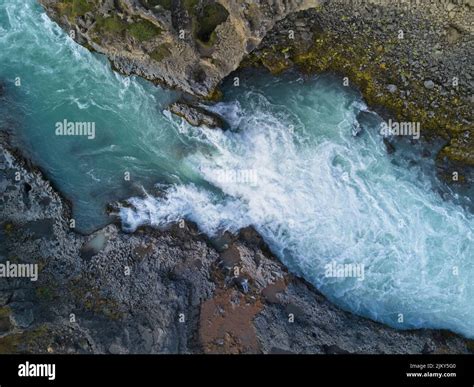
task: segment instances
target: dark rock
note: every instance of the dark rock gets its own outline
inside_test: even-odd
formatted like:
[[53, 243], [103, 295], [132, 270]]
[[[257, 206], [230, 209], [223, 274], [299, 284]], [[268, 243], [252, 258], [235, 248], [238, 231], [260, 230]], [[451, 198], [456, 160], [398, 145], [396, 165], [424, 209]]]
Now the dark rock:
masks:
[[102, 233], [98, 233], [96, 236], [83, 245], [80, 251], [81, 258], [87, 261], [91, 259], [91, 258], [99, 253], [105, 246], [107, 242], [107, 237]]
[[431, 341], [426, 343], [425, 344], [422, 350], [422, 354], [431, 354], [435, 350], [435, 346]]
[[221, 253], [221, 258], [223, 263], [226, 268], [232, 268], [237, 265], [240, 261], [240, 252], [236, 246], [235, 245], [231, 245], [225, 250]]
[[276, 347], [272, 347], [269, 353], [272, 354], [284, 355], [295, 354], [295, 352], [290, 351]]
[[345, 350], [341, 348], [336, 345], [324, 345], [322, 346], [324, 353], [329, 354], [349, 354], [350, 352]]
[[11, 319], [16, 327], [22, 328], [26, 328], [30, 326], [34, 321], [34, 317], [32, 308], [33, 304], [30, 302], [20, 302], [16, 303], [10, 303], [9, 306], [12, 310]]
[[392, 154], [395, 153], [396, 150], [394, 145], [386, 138], [383, 138], [383, 142], [386, 148], [386, 150], [388, 154]]
[[432, 89], [436, 86], [435, 85], [433, 81], [431, 80], [426, 80], [424, 83], [424, 87], [431, 90]]
[[238, 277], [236, 280], [240, 288], [244, 294], [248, 293], [250, 289], [248, 279], [244, 277]]
[[26, 183], [24, 183], [24, 185], [25, 193], [28, 194], [30, 192], [32, 188], [30, 184]]
[[34, 221], [29, 222], [24, 226], [26, 230], [32, 234], [34, 238], [50, 238], [53, 234], [53, 230], [54, 220], [50, 219], [39, 219]]
[[387, 84], [387, 89], [391, 94], [392, 92], [392, 94], [396, 92], [398, 88], [397, 87], [397, 86], [393, 84], [389, 84], [388, 86]]
[[8, 310], [9, 312], [9, 308], [1, 308], [0, 311], [0, 334], [3, 334], [9, 331], [12, 327], [10, 320], [10, 313], [7, 313]]
[[223, 129], [227, 126], [224, 121], [222, 117], [199, 106], [192, 105], [188, 103], [182, 102], [176, 102], [169, 106], [169, 109], [171, 112], [183, 118], [190, 124], [194, 126], [205, 126], [209, 128], [219, 128]]
[[454, 25], [450, 25], [448, 28], [447, 33], [447, 40], [449, 44], [453, 44], [457, 42], [461, 38], [462, 34], [460, 30], [455, 26]]

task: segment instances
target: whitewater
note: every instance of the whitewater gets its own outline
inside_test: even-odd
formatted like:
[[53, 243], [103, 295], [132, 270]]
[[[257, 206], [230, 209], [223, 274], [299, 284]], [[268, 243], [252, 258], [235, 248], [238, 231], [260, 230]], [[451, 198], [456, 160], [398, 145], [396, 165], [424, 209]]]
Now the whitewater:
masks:
[[[251, 225], [262, 235], [273, 251], [290, 270], [308, 280], [340, 307], [400, 329], [419, 328], [444, 328], [474, 338], [474, 216], [452, 200], [446, 200], [439, 194], [438, 183], [432, 175], [434, 164], [431, 158], [421, 159], [418, 147], [407, 145], [391, 155], [387, 154], [381, 133], [382, 119], [368, 110], [357, 91], [344, 87], [340, 79], [329, 75], [302, 78], [297, 74], [289, 74], [276, 78], [261, 72], [240, 72], [240, 87], [223, 84], [225, 99], [211, 108], [224, 117], [231, 127], [226, 131], [192, 127], [165, 110], [166, 106], [178, 96], [135, 77], [124, 77], [113, 72], [106, 59], [77, 45], [50, 20], [33, 0], [22, 1], [6, 0], [0, 4], [0, 79], [7, 84], [7, 101], [1, 107], [0, 123], [14, 132], [16, 142], [72, 202], [74, 215], [84, 232], [99, 228], [108, 221], [105, 210], [106, 203], [129, 198], [127, 205], [119, 209], [124, 231], [132, 232], [141, 225], [164, 227], [183, 218], [193, 221], [210, 237]], [[95, 122], [95, 139], [54, 135], [55, 123], [64, 121]], [[356, 265], [363, 268], [364, 278], [327, 276], [327, 264]], [[15, 77], [22, 78], [22, 87], [14, 88]], [[125, 171], [133, 178], [131, 184], [123, 179]]]

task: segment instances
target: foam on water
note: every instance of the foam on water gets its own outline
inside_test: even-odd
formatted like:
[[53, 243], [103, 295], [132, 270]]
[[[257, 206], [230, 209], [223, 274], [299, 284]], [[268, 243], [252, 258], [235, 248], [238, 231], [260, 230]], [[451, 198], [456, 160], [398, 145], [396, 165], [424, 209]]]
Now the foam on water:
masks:
[[[386, 153], [377, 128], [367, 128], [359, 138], [352, 135], [358, 112], [366, 106], [329, 80], [320, 80], [288, 86], [274, 85], [252, 88], [241, 95], [238, 100], [220, 104], [215, 108], [240, 129], [226, 132], [201, 129], [199, 138], [210, 146], [213, 151], [195, 152], [185, 160], [222, 193], [215, 193], [194, 185], [171, 186], [165, 197], [132, 198], [132, 208], [121, 208], [121, 215], [126, 228], [133, 229], [142, 224], [161, 226], [184, 217], [197, 223], [209, 235], [252, 225], [259, 231], [286, 265], [312, 282], [330, 298], [344, 308], [400, 328], [431, 327], [451, 329], [471, 337], [474, 333], [473, 281], [474, 267], [473, 218], [452, 203], [443, 201], [433, 190], [421, 167], [397, 166]], [[328, 262], [364, 264], [365, 279], [325, 277]], [[256, 170], [257, 185], [223, 178], [223, 171]], [[404, 321], [398, 322], [401, 313]]]
[[[130, 231], [143, 224], [162, 226], [184, 217], [195, 222], [209, 235], [253, 225], [287, 266], [313, 283], [341, 307], [399, 328], [427, 327], [446, 328], [474, 338], [474, 257], [473, 216], [449, 201], [443, 201], [427, 171], [433, 168], [416, 155], [414, 165], [398, 155], [388, 157], [377, 129], [380, 119], [374, 116], [373, 123], [360, 126], [356, 118], [366, 108], [357, 94], [343, 87], [338, 79], [323, 77], [304, 81], [295, 76], [276, 78], [263, 74], [241, 76], [241, 87], [225, 86], [226, 100], [212, 107], [230, 122], [231, 130], [225, 132], [191, 127], [162, 109], [175, 96], [135, 77], [124, 77], [114, 73], [105, 59], [77, 45], [46, 17], [34, 0], [3, 0], [0, 4], [0, 78], [7, 83], [8, 101], [0, 106], [0, 126], [7, 126], [14, 119], [12, 127], [23, 148], [72, 201], [77, 224], [87, 231], [102, 225], [105, 203], [131, 196], [130, 187], [159, 182], [165, 196], [138, 196], [130, 199], [131, 206], [120, 210], [124, 228]], [[97, 139], [54, 137], [54, 123], [63, 119], [96, 122]], [[331, 262], [364, 264], [364, 279], [325, 277], [326, 265]], [[17, 75], [22, 79], [22, 87], [11, 86]], [[123, 171], [130, 171], [132, 182], [124, 182]], [[403, 324], [397, 321], [403, 313]]]

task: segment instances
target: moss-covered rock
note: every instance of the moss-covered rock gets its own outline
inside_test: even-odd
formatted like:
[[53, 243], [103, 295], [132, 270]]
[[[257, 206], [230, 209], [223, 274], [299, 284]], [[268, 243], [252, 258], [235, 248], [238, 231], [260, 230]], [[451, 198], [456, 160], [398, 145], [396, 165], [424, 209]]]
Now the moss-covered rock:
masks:
[[4, 223], [3, 226], [4, 233], [9, 236], [10, 235], [14, 232], [14, 225], [10, 222], [6, 222], [8, 223]]
[[118, 304], [113, 298], [104, 296], [98, 288], [85, 287], [79, 278], [75, 280], [71, 281], [68, 291], [74, 299], [80, 310], [91, 313], [104, 316], [112, 320], [117, 320], [122, 317], [122, 313]]
[[51, 285], [43, 285], [36, 288], [36, 294], [41, 301], [51, 301], [57, 297], [57, 291], [55, 287]]
[[467, 340], [467, 346], [470, 352], [473, 353], [474, 353], [474, 340]]
[[47, 352], [47, 348], [52, 343], [52, 339], [48, 332], [48, 329], [46, 325], [41, 325], [32, 330], [14, 333], [1, 337], [0, 338], [0, 354], [30, 353], [33, 351], [37, 353], [39, 348], [44, 350], [41, 352]]
[[196, 12], [200, 2], [198, 1], [200, 0], [182, 0], [182, 3], [184, 7], [189, 14], [194, 15]]
[[207, 45], [212, 45], [216, 38], [215, 29], [222, 23], [226, 21], [229, 15], [228, 11], [219, 3], [213, 3], [205, 6], [199, 16], [194, 19], [195, 27], [194, 27], [196, 38], [201, 42]]
[[97, 16], [94, 28], [97, 33], [102, 34], [108, 35], [121, 34], [125, 31], [127, 27], [127, 23], [121, 19], [118, 15], [114, 15], [109, 17]]
[[130, 24], [126, 27], [126, 31], [134, 38], [141, 42], [149, 40], [160, 35], [161, 34], [161, 30], [159, 27], [147, 20], [142, 19], [134, 22]]
[[60, 15], [66, 15], [69, 19], [73, 19], [79, 16], [84, 16], [87, 12], [91, 12], [96, 8], [97, 4], [97, 0], [63, 0], [57, 4], [57, 10]]
[[10, 331], [11, 327], [10, 316], [11, 312], [10, 308], [7, 306], [3, 306], [5, 307], [0, 307], [0, 334], [4, 332]]
[[100, 41], [105, 37], [111, 38], [123, 35], [128, 34], [140, 42], [147, 41], [161, 34], [161, 29], [157, 26], [149, 21], [144, 19], [137, 19], [130, 23], [124, 20], [117, 15], [113, 15], [108, 17], [101, 16], [97, 16], [94, 27], [94, 31], [97, 39]]
[[171, 52], [170, 49], [170, 45], [167, 43], [163, 43], [155, 49], [150, 53], [150, 57], [154, 60], [158, 62], [162, 61], [164, 59], [169, 56]]

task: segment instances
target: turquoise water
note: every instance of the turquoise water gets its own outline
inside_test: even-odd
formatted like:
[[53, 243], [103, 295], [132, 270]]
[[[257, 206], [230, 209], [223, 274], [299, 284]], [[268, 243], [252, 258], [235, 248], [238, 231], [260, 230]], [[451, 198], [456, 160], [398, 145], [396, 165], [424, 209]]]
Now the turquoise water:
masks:
[[[47, 18], [32, 0], [21, 2], [6, 0], [0, 6], [0, 77], [7, 84], [7, 107], [2, 124], [14, 132], [16, 140], [73, 203], [75, 217], [81, 231], [89, 231], [106, 222], [105, 205], [112, 201], [132, 197], [119, 214], [127, 232], [143, 224], [162, 226], [182, 218], [194, 220], [209, 236], [253, 224], [288, 267], [314, 284], [333, 301], [344, 308], [401, 329], [420, 327], [446, 328], [474, 338], [474, 255], [473, 216], [451, 201], [444, 201], [438, 193], [436, 183], [427, 171], [432, 170], [432, 161], [414, 162], [408, 158], [387, 155], [379, 130], [381, 119], [368, 111], [357, 93], [342, 86], [340, 79], [326, 76], [303, 79], [292, 73], [277, 79], [262, 73], [241, 72], [241, 86], [224, 85], [226, 99], [212, 108], [227, 119], [231, 127], [229, 131], [194, 128], [162, 111], [177, 96], [134, 77], [126, 78], [112, 72], [106, 60], [78, 46]], [[55, 136], [55, 124], [64, 120], [95, 123], [96, 137], [90, 140], [83, 136]], [[344, 264], [363, 269], [363, 276], [339, 278], [327, 274], [328, 264]], [[22, 86], [14, 87], [15, 76], [21, 76]], [[155, 183], [164, 194], [157, 197]], [[130, 180], [123, 179], [126, 172], [130, 172]]]
[[[15, 112], [11, 121], [22, 145], [41, 166], [56, 185], [74, 204], [74, 213], [80, 231], [90, 231], [106, 222], [105, 207], [107, 203], [137, 192], [138, 185], [151, 185], [157, 181], [173, 181], [170, 170], [186, 177], [187, 172], [178, 168], [173, 162], [186, 147], [187, 139], [177, 135], [160, 111], [175, 97], [173, 93], [159, 89], [139, 79], [122, 77], [113, 72], [105, 58], [92, 54], [65, 36], [62, 30], [42, 13], [42, 8], [33, 1], [2, 1], [0, 8], [0, 77], [6, 84], [8, 92], [13, 95], [8, 110]], [[95, 137], [92, 141], [84, 136], [55, 136], [56, 123], [65, 121], [91, 122], [95, 123]], [[16, 87], [14, 82], [19, 76], [21, 87]], [[125, 181], [127, 171], [131, 179]]]

